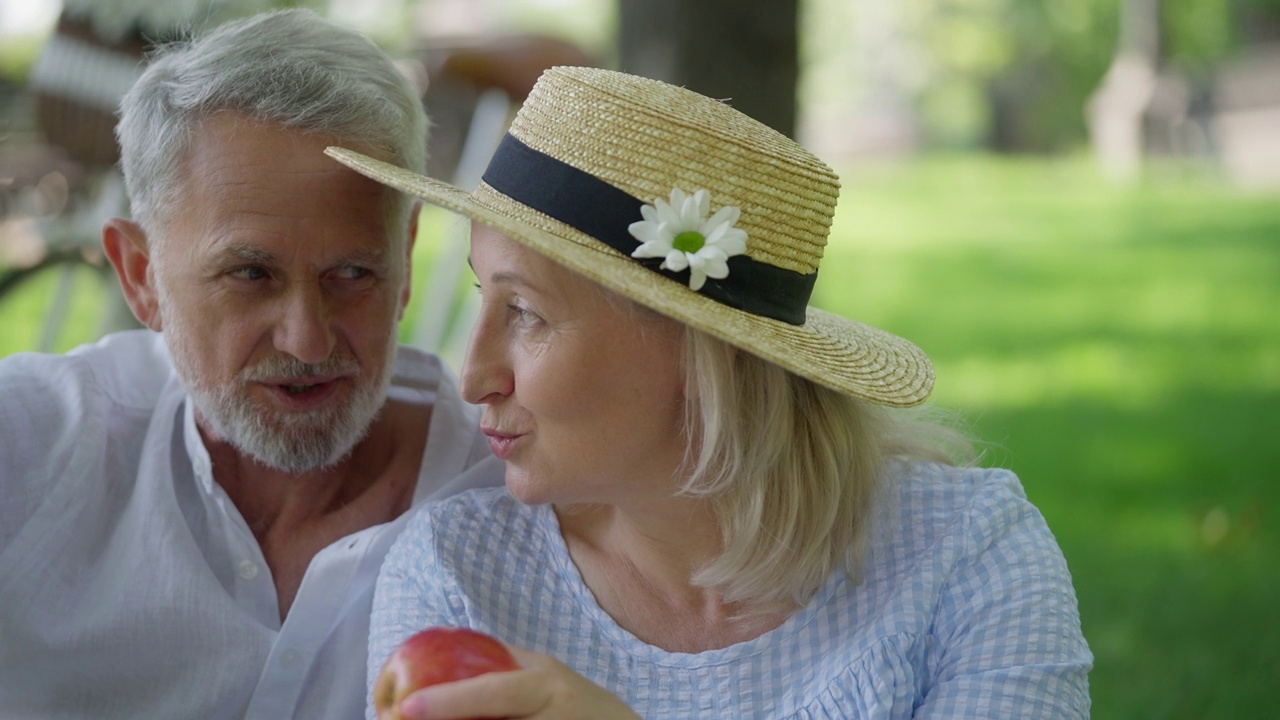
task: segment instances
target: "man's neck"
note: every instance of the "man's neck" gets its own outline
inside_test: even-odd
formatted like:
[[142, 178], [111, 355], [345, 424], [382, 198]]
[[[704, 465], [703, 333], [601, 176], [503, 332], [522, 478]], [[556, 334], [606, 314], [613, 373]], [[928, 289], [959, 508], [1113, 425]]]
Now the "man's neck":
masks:
[[275, 582], [282, 621], [287, 614], [313, 556], [334, 541], [364, 529], [393, 520], [410, 507], [419, 474], [430, 417], [430, 407], [389, 401], [366, 435], [347, 457], [330, 467], [297, 475], [269, 468], [236, 450], [231, 444], [200, 429], [213, 464], [213, 476], [242, 515], [257, 540]]

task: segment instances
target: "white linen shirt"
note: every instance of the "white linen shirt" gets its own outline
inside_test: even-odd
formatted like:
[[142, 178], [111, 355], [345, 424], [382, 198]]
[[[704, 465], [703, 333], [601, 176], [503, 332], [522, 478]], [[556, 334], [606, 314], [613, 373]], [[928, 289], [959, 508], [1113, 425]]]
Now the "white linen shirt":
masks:
[[[0, 718], [29, 718], [359, 718], [365, 713], [368, 621], [376, 576], [386, 553], [410, 515], [347, 536], [320, 551], [310, 563], [286, 620], [281, 624], [274, 583], [259, 546], [241, 514], [212, 477], [210, 459], [194, 423], [194, 414], [158, 334], [143, 330], [116, 334], [62, 356], [22, 354], [0, 360]], [[502, 484], [502, 464], [491, 456], [478, 427], [478, 409], [461, 401], [454, 378], [437, 357], [401, 346], [393, 373], [392, 397], [434, 405], [413, 505], [472, 487]]]

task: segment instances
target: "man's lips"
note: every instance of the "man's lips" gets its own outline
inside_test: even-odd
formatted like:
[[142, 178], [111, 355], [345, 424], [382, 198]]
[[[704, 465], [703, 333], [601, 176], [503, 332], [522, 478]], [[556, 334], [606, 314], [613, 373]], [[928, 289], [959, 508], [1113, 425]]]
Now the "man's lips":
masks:
[[307, 410], [316, 408], [325, 403], [336, 391], [344, 376], [305, 376], [301, 377], [275, 378], [255, 381], [260, 385], [268, 389], [277, 402], [292, 410]]
[[291, 391], [296, 391], [315, 386], [328, 384], [339, 380], [342, 376], [305, 376], [303, 377], [295, 377], [260, 380], [260, 384], [275, 386]]

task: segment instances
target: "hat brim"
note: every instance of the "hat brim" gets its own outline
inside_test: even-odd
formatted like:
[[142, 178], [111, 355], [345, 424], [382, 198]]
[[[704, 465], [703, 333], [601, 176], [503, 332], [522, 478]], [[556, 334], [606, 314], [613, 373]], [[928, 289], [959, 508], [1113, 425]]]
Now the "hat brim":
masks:
[[849, 395], [896, 408], [921, 404], [932, 390], [934, 375], [930, 360], [916, 345], [891, 333], [809, 306], [804, 325], [793, 325], [732, 308], [693, 291], [685, 285], [655, 273], [594, 238], [483, 185], [474, 193], [345, 148], [329, 147], [326, 154], [371, 179], [487, 225], [576, 272], [633, 301], [757, 355], [809, 379]]

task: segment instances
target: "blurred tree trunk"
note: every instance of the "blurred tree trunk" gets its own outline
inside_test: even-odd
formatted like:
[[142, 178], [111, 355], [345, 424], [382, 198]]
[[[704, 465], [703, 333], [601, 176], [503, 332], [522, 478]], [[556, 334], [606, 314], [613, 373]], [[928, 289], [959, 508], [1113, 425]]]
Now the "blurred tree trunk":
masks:
[[789, 136], [794, 136], [796, 113], [796, 89], [798, 72], [797, 27], [798, 0], [619, 0], [619, 64], [622, 71], [681, 85], [708, 96], [728, 101], [733, 107]]
[[1120, 33], [1118, 54], [1132, 54], [1140, 57], [1151, 66], [1159, 66], [1162, 50], [1160, 0], [1123, 0], [1121, 6]]
[[1127, 183], [1135, 181], [1140, 174], [1146, 149], [1145, 116], [1155, 92], [1161, 57], [1161, 29], [1160, 0], [1122, 0], [1117, 52], [1107, 73], [1085, 107], [1092, 147], [1104, 170], [1113, 181]]

